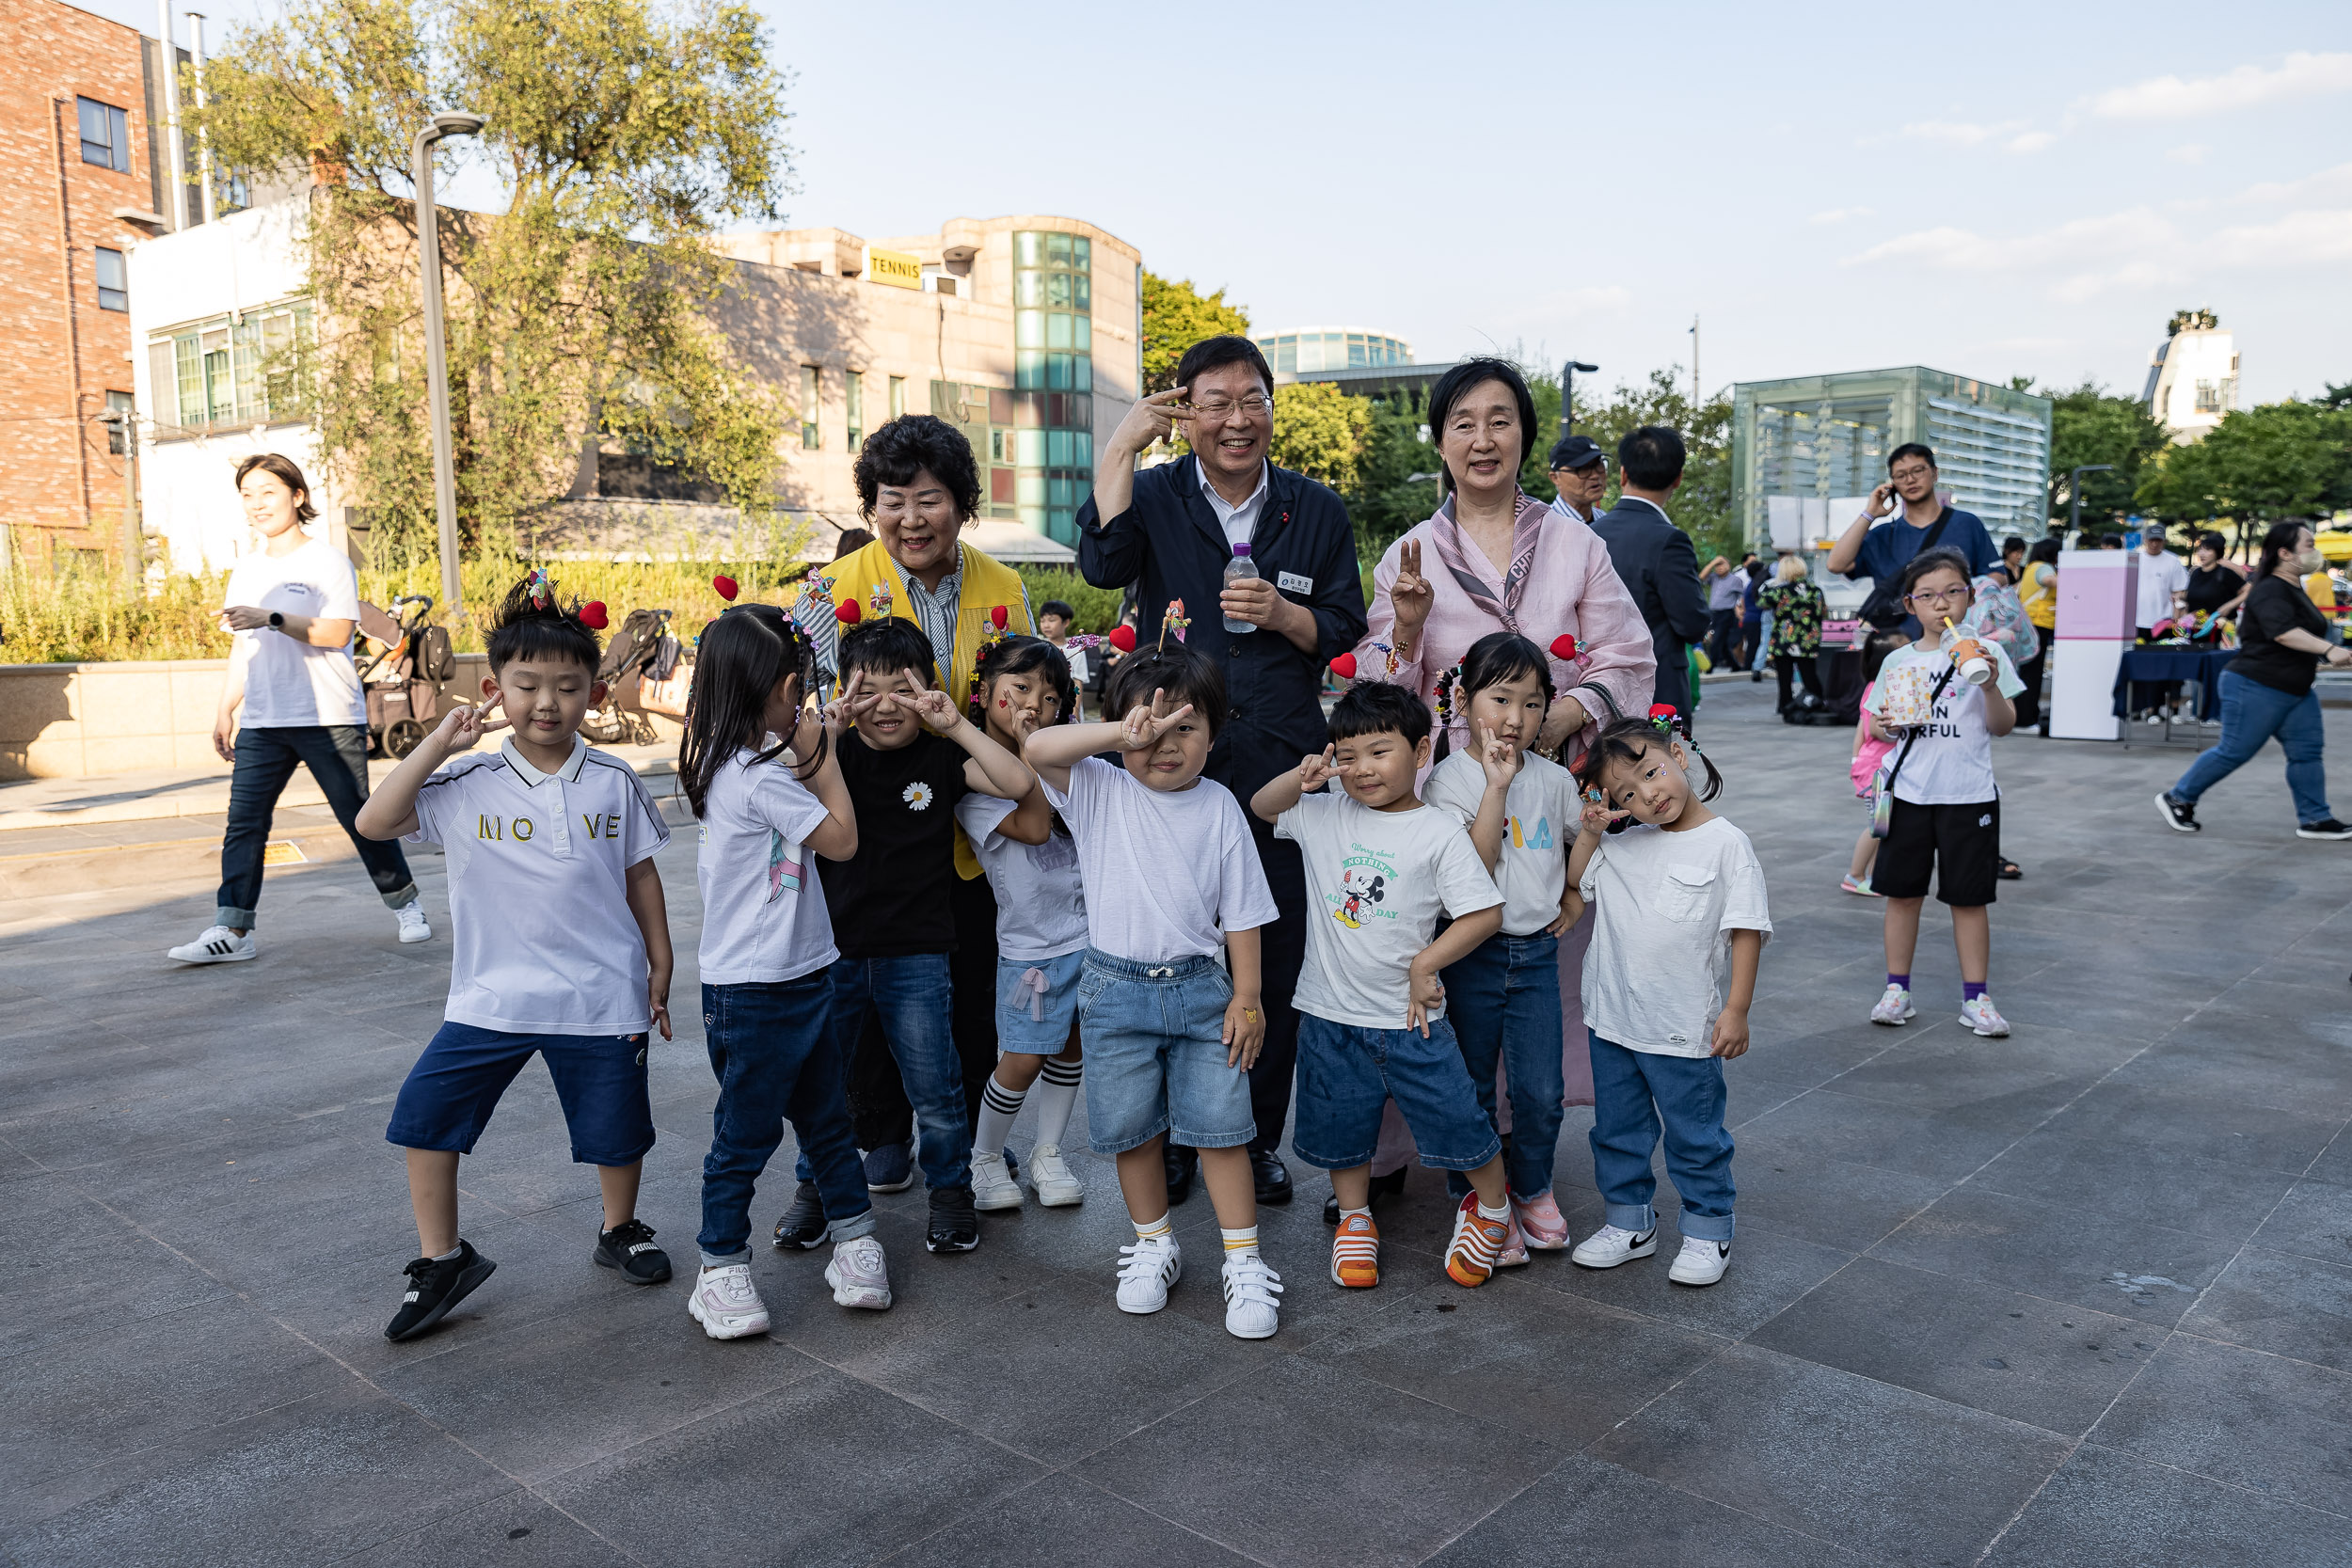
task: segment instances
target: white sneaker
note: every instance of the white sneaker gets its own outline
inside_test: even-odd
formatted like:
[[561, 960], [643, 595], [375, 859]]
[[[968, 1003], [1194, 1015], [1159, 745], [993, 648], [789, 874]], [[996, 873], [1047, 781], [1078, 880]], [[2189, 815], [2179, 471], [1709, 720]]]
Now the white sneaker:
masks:
[[1182, 1249], [1172, 1236], [1138, 1240], [1135, 1244], [1120, 1248], [1122, 1257], [1116, 1300], [1120, 1310], [1134, 1314], [1150, 1314], [1165, 1307], [1169, 1288], [1182, 1276]]
[[1573, 1249], [1570, 1259], [1579, 1265], [1595, 1269], [1611, 1268], [1654, 1254], [1657, 1243], [1657, 1227], [1638, 1233], [1605, 1223], [1600, 1228]]
[[1033, 1148], [1030, 1157], [1031, 1180], [1040, 1205], [1051, 1207], [1070, 1206], [1081, 1203], [1085, 1195], [1084, 1186], [1070, 1170], [1057, 1146], [1039, 1145]]
[[879, 1310], [888, 1309], [894, 1301], [887, 1278], [884, 1252], [878, 1240], [870, 1235], [837, 1243], [824, 1272], [825, 1280], [833, 1287], [834, 1302], [841, 1307]]
[[770, 1315], [756, 1291], [748, 1264], [733, 1264], [699, 1270], [689, 1300], [690, 1316], [703, 1324], [707, 1335], [714, 1339], [728, 1339], [766, 1334], [771, 1326]]
[[1021, 1188], [1009, 1170], [1001, 1149], [984, 1151], [975, 1148], [970, 1159], [970, 1182], [975, 1209], [980, 1211], [1016, 1210], [1023, 1207], [1025, 1200]]
[[1674, 1283], [1693, 1287], [1709, 1286], [1719, 1281], [1726, 1270], [1730, 1243], [1684, 1236], [1678, 1253], [1670, 1267], [1668, 1278]]
[[394, 911], [399, 921], [398, 939], [402, 943], [415, 943], [432, 940], [433, 930], [420, 901], [413, 899]]
[[244, 961], [257, 957], [258, 948], [252, 932], [239, 935], [223, 926], [214, 925], [193, 941], [167, 950], [167, 958], [185, 964], [206, 964]]
[[1976, 998], [1963, 1002], [1959, 1022], [1972, 1029], [1979, 1037], [2006, 1037], [2010, 1032], [2009, 1023], [1995, 1009], [1988, 994], [1982, 994]]
[[1279, 1325], [1279, 1305], [1276, 1299], [1283, 1289], [1278, 1275], [1268, 1267], [1260, 1254], [1253, 1250], [1228, 1254], [1222, 1271], [1222, 1288], [1227, 1306], [1226, 1327], [1230, 1335], [1246, 1339], [1272, 1338]]
[[1917, 1015], [1907, 988], [1889, 983], [1882, 999], [1870, 1011], [1869, 1020], [1875, 1024], [1900, 1026]]

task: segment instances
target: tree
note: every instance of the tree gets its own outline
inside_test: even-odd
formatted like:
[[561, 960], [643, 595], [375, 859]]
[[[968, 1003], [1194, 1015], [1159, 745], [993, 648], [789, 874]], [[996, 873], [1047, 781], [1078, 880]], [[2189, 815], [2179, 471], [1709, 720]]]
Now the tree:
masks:
[[698, 471], [755, 518], [771, 513], [786, 420], [774, 397], [739, 369], [706, 311], [730, 275], [711, 238], [723, 222], [774, 215], [790, 179], [780, 74], [769, 63], [756, 13], [735, 0], [606, 0], [593, 7], [542, 0], [293, 0], [278, 21], [236, 31], [204, 71], [210, 104], [196, 115], [219, 162], [249, 175], [311, 179], [306, 242], [318, 333], [296, 379], [335, 474], [374, 511], [376, 537], [429, 554], [433, 515], [409, 141], [437, 107], [458, 103], [487, 117], [480, 140], [509, 198], [502, 215], [444, 213], [441, 227], [452, 411], [460, 513], [469, 540], [503, 536], [520, 515], [566, 492], [584, 439], [600, 431], [663, 463]]
[[1300, 472], [1343, 494], [1353, 488], [1374, 416], [1369, 399], [1350, 395], [1329, 383], [1300, 383], [1277, 387], [1274, 396], [1274, 429], [1269, 456], [1274, 465]]
[[1223, 287], [1204, 295], [1187, 279], [1169, 281], [1146, 270], [1142, 276], [1142, 323], [1144, 391], [1147, 395], [1169, 389], [1174, 384], [1174, 373], [1185, 350], [1201, 339], [1220, 334], [1248, 335], [1248, 318], [1246, 308], [1226, 304]]
[[[1736, 561], [1747, 546], [1733, 500], [1732, 401], [1725, 390], [1694, 406], [1686, 391], [1687, 380], [1678, 365], [1652, 371], [1639, 388], [1619, 384], [1600, 408], [1581, 405], [1577, 424], [1579, 433], [1593, 436], [1611, 456], [1611, 489], [1602, 505], [1613, 505], [1620, 493], [1621, 478], [1613, 457], [1620, 439], [1642, 425], [1664, 425], [1679, 432], [1687, 448], [1683, 481], [1668, 508], [1673, 520], [1692, 535], [1701, 561], [1721, 553]], [[1550, 439], [1547, 436], [1542, 451], [1548, 454]], [[1558, 385], [1553, 386], [1555, 410]]]
[[2083, 465], [2111, 464], [2114, 471], [2083, 475], [2083, 507], [2086, 516], [2115, 517], [2128, 512], [2147, 464], [2167, 447], [2167, 433], [2139, 400], [2108, 392], [2088, 377], [2074, 389], [2042, 388], [2054, 402], [2048, 513], [2053, 525], [2062, 525], [2072, 516], [2073, 469]]
[[2227, 515], [2246, 524], [2317, 515], [2352, 504], [2352, 411], [2331, 407], [2322, 402], [2291, 401], [2230, 412], [2202, 440], [2191, 445], [2168, 447], [2141, 471], [2137, 495], [2144, 508], [2166, 518], [2197, 520]]

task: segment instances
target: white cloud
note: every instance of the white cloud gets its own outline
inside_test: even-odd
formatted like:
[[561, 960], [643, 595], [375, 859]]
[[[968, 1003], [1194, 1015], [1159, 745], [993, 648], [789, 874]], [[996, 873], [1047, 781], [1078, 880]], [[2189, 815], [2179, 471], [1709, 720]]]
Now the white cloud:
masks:
[[2178, 221], [2150, 207], [2080, 218], [2036, 233], [1994, 238], [1947, 225], [1889, 238], [1840, 262], [1847, 267], [1903, 261], [1941, 271], [2011, 276], [2041, 282], [2049, 298], [2078, 305], [2108, 292], [2178, 285], [2209, 269], [2274, 271], [2352, 262], [2352, 209], [2297, 209], [2273, 221], [2215, 230]]
[[2291, 266], [2352, 261], [2352, 210], [2307, 210], [2291, 213], [2272, 223], [2225, 229], [2213, 233], [2201, 247], [2210, 259], [2227, 266]]
[[2264, 182], [2251, 186], [2233, 199], [2240, 203], [2255, 203], [2310, 199], [2352, 198], [2352, 163], [2345, 163], [2294, 181]]
[[2015, 153], [2030, 153], [2039, 151], [2053, 144], [2058, 138], [2055, 134], [2044, 132], [2031, 132], [2015, 137], [2005, 144], [2007, 150]]
[[2243, 108], [2311, 95], [2352, 90], [2352, 53], [2288, 53], [2275, 71], [2249, 64], [2218, 75], [2186, 80], [2169, 74], [2095, 95], [2089, 103], [2092, 111], [2105, 118], [2127, 119], [2177, 119]]
[[2169, 161], [2190, 166], [2202, 165], [2209, 150], [2204, 144], [2192, 143], [2171, 148], [2165, 155]]
[[1870, 216], [1874, 210], [1868, 207], [1831, 208], [1810, 215], [1808, 222], [1818, 225], [1828, 225], [1839, 223], [1851, 218]]
[[1944, 270], [1993, 272], [2028, 268], [2057, 268], [2106, 261], [2177, 244], [2180, 234], [2172, 223], [2145, 207], [2110, 214], [2075, 219], [2041, 233], [1994, 240], [1949, 225], [1896, 236], [1841, 262], [1852, 266], [1894, 260], [1915, 260]]
[[1952, 147], [1973, 147], [2023, 131], [2028, 122], [2021, 119], [1990, 124], [1943, 121], [1915, 122], [1903, 125], [1900, 134], [1905, 137], [1931, 141]]

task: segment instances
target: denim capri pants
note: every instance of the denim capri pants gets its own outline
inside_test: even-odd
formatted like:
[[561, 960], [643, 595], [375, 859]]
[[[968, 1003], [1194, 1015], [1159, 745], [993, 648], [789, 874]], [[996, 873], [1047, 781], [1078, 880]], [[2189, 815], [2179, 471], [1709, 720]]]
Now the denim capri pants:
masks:
[[1081, 950], [1065, 955], [1033, 961], [999, 958], [996, 979], [996, 1027], [1000, 1052], [1057, 1056], [1069, 1047], [1078, 1009], [1078, 989], [1086, 954]]

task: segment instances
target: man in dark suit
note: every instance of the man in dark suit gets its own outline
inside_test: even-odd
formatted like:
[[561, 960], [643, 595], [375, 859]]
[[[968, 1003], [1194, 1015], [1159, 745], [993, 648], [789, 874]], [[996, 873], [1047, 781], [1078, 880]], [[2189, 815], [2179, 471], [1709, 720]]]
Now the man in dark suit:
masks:
[[1699, 581], [1694, 547], [1689, 535], [1671, 522], [1664, 506], [1681, 482], [1687, 454], [1679, 433], [1663, 426], [1640, 426], [1618, 443], [1622, 494], [1616, 505], [1591, 524], [1605, 544], [1613, 564], [1652, 630], [1657, 670], [1653, 702], [1671, 705], [1687, 719], [1692, 712], [1688, 649], [1704, 638], [1708, 626], [1708, 602]]

